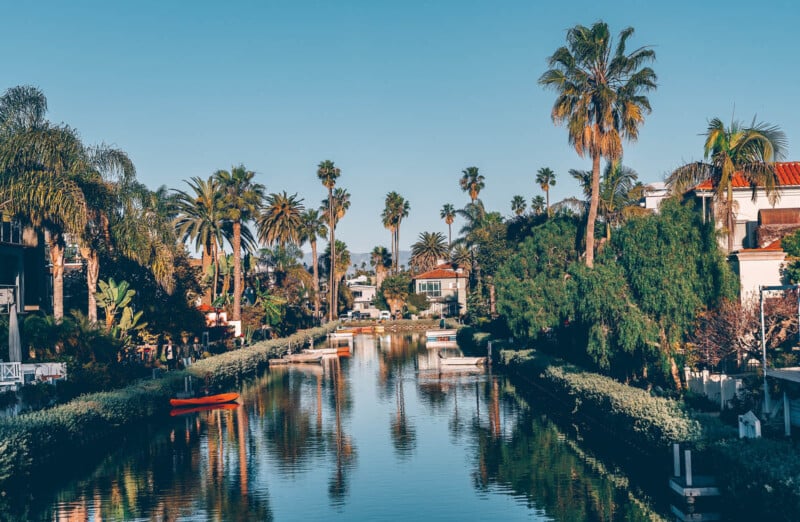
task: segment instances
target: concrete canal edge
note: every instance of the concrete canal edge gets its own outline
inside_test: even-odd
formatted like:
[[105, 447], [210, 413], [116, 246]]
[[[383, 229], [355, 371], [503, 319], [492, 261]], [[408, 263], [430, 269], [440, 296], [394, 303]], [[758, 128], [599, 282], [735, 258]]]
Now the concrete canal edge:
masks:
[[292, 348], [299, 348], [310, 340], [323, 338], [338, 326], [335, 322], [325, 326], [301, 331], [284, 338], [265, 341], [198, 361], [186, 370], [169, 372], [157, 379], [139, 381], [121, 389], [84, 395], [64, 404], [47, 409], [0, 420], [0, 494], [5, 495], [13, 488], [21, 488], [40, 472], [56, 469], [70, 457], [84, 453], [93, 446], [122, 433], [126, 427], [166, 413], [170, 410], [169, 399], [183, 387], [185, 377], [190, 376], [212, 384], [227, 384], [243, 377], [254, 375], [266, 366], [268, 359], [279, 356]]

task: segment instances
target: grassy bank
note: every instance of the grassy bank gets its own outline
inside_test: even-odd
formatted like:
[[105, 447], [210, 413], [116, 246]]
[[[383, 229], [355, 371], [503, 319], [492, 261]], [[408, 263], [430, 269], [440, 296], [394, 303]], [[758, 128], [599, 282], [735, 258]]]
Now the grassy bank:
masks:
[[325, 336], [336, 324], [302, 331], [285, 338], [266, 341], [241, 349], [225, 353], [199, 361], [186, 370], [169, 372], [160, 379], [142, 381], [114, 391], [83, 395], [68, 403], [32, 413], [0, 419], [0, 493], [5, 494], [10, 484], [22, 485], [32, 475], [44, 469], [50, 469], [68, 458], [85, 451], [98, 442], [119, 434], [128, 426], [168, 412], [170, 408], [168, 400], [177, 391], [182, 389], [184, 377], [191, 375], [213, 385], [226, 385], [239, 378], [254, 375], [267, 364], [268, 359], [282, 354], [291, 348], [297, 349], [311, 337], [318, 338]]

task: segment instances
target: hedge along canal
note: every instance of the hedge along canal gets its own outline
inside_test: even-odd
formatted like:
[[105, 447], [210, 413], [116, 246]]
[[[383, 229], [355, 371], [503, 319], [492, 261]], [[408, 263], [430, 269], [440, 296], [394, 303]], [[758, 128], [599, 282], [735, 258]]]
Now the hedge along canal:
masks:
[[[616, 443], [623, 443], [650, 457], [663, 457], [671, 442], [687, 443], [699, 450], [699, 455], [717, 479], [722, 495], [723, 515], [734, 520], [798, 520], [800, 516], [800, 458], [796, 441], [764, 439], [738, 439], [734, 429], [724, 425], [716, 418], [696, 418], [677, 401], [652, 396], [644, 390], [625, 385], [614, 380], [532, 350], [520, 351], [502, 351], [499, 362], [512, 377], [533, 386], [562, 403], [564, 409], [585, 419], [594, 427], [599, 427]], [[668, 474], [664, 474], [665, 489]]]
[[294, 348], [298, 348], [310, 340], [324, 337], [337, 326], [335, 322], [325, 326], [302, 331], [283, 338], [266, 341], [198, 361], [186, 370], [170, 372], [158, 379], [140, 381], [118, 390], [83, 395], [65, 404], [45, 410], [0, 419], [0, 494], [5, 496], [9, 490], [23, 488], [30, 480], [46, 470], [51, 473], [76, 455], [89, 452], [96, 446], [103, 447], [101, 443], [121, 434], [125, 428], [160, 415], [166, 415], [170, 409], [169, 398], [184, 387], [184, 377], [191, 376], [213, 385], [229, 385], [245, 377], [253, 376], [266, 367], [269, 359], [281, 355]]

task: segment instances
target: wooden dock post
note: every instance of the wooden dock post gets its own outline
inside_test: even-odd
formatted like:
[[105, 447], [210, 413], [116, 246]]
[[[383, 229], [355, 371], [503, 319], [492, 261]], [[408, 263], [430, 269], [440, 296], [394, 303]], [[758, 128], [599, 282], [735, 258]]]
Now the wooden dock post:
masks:
[[673, 443], [673, 455], [674, 473], [674, 477], [680, 477], [680, 447], [678, 443]]
[[791, 407], [789, 399], [786, 393], [784, 391], [783, 396], [784, 422], [785, 430], [785, 436], [790, 438], [791, 434]]
[[691, 450], [685, 450], [684, 454], [685, 458], [685, 483], [687, 487], [691, 487], [693, 485], [692, 474]]

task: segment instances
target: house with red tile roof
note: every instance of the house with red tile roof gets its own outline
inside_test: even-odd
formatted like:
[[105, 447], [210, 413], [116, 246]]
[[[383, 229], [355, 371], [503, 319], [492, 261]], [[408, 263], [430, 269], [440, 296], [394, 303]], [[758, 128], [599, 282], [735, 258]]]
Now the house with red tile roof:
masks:
[[430, 308], [421, 315], [444, 315], [450, 317], [462, 315], [466, 312], [466, 299], [468, 279], [468, 274], [461, 268], [455, 268], [449, 263], [441, 263], [432, 270], [417, 275], [413, 280], [415, 292], [426, 296], [430, 304]]
[[[734, 232], [734, 247], [732, 259], [739, 274], [741, 284], [740, 295], [743, 301], [757, 294], [759, 285], [781, 285], [781, 270], [785, 261], [786, 255], [781, 246], [781, 238], [800, 229], [800, 162], [775, 162], [775, 168], [778, 184], [779, 198], [773, 205], [769, 200], [764, 189], [757, 187], [753, 198], [753, 188], [741, 173], [734, 174], [732, 182], [736, 216], [736, 226]], [[713, 199], [712, 182], [708, 180], [694, 187], [694, 193], [701, 199], [704, 215], [713, 216]], [[727, 237], [721, 237], [720, 244], [723, 249], [727, 249]]]

